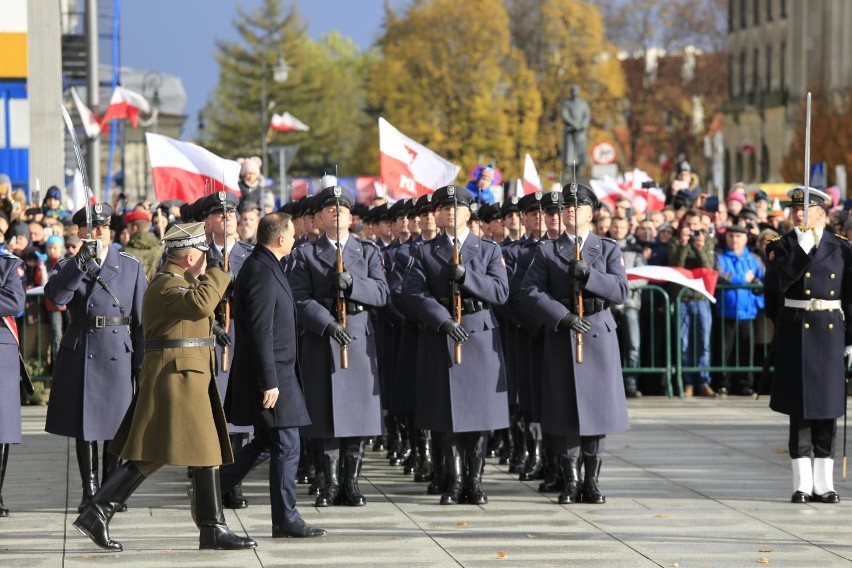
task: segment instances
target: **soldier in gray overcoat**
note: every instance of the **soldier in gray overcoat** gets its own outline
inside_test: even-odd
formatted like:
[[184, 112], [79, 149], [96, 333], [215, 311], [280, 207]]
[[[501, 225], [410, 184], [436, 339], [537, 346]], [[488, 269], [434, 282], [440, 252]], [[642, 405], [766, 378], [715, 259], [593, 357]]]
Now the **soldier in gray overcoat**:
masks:
[[7, 517], [9, 512], [3, 503], [2, 492], [8, 461], [10, 445], [22, 443], [20, 388], [20, 365], [15, 317], [25, 309], [25, 273], [22, 260], [3, 249], [0, 253], [0, 316], [3, 320], [0, 324], [0, 517]]
[[[411, 261], [403, 282], [403, 295], [410, 309], [423, 325], [421, 347], [424, 363], [416, 401], [416, 421], [419, 427], [443, 433], [445, 437], [445, 451], [450, 473], [448, 486], [441, 499], [441, 504], [455, 504], [465, 501], [471, 504], [486, 504], [488, 499], [481, 486], [481, 471], [485, 456], [487, 431], [507, 428], [509, 423], [506, 376], [497, 319], [491, 306], [505, 303], [508, 297], [508, 279], [499, 244], [476, 236], [466, 228], [473, 196], [464, 188], [452, 185], [437, 189], [432, 199], [447, 231], [430, 241], [412, 249]], [[461, 324], [454, 322], [450, 309], [450, 280], [460, 285], [463, 306]], [[453, 263], [453, 235], [457, 236], [461, 253], [461, 263]], [[463, 343], [462, 364], [454, 364], [454, 351], [456, 342]]]
[[[315, 219], [325, 234], [313, 242], [303, 244], [297, 249], [289, 278], [301, 329], [299, 364], [302, 374], [305, 399], [312, 424], [302, 429], [302, 436], [320, 439], [323, 446], [322, 466], [324, 482], [316, 501], [317, 506], [340, 504], [359, 506], [367, 503], [357, 484], [363, 456], [364, 438], [383, 434], [382, 409], [374, 332], [368, 310], [386, 305], [389, 293], [378, 246], [348, 233], [354, 197], [339, 185], [325, 189], [314, 198], [319, 207]], [[345, 295], [347, 310], [345, 327], [339, 323], [336, 300], [340, 291]], [[336, 269], [338, 234], [345, 269], [340, 274]], [[348, 350], [348, 368], [341, 368], [341, 348], [345, 344]], [[342, 490], [337, 473], [341, 452], [343, 464]]]
[[118, 465], [117, 459], [107, 448], [129, 407], [142, 361], [144, 340], [141, 328], [142, 297], [148, 285], [144, 268], [137, 259], [110, 246], [110, 205], [101, 203], [91, 206], [92, 234], [87, 236], [85, 208], [75, 213], [72, 220], [79, 227], [78, 236], [85, 240], [76, 256], [58, 262], [44, 288], [45, 297], [56, 304], [67, 306], [71, 321], [61, 340], [54, 368], [51, 397], [48, 406], [45, 429], [49, 433], [75, 438], [78, 464], [83, 484], [83, 498], [78, 508], [80, 512], [99, 487], [97, 442], [102, 440], [103, 482]]
[[[563, 213], [566, 230], [558, 239], [541, 242], [525, 275], [520, 294], [521, 306], [544, 326], [544, 348], [543, 389], [541, 423], [543, 431], [553, 436], [553, 446], [561, 457], [564, 488], [558, 499], [561, 504], [577, 502], [580, 498], [579, 468], [581, 453], [585, 474], [582, 490], [582, 501], [602, 504], [606, 499], [596, 487], [606, 434], [626, 430], [629, 426], [621, 369], [616, 326], [609, 305], [624, 303], [628, 288], [621, 250], [613, 240], [596, 236], [589, 229], [597, 200], [591, 188], [577, 183], [576, 197], [565, 187], [563, 193], [566, 206]], [[582, 287], [583, 317], [579, 317], [575, 299], [576, 286]], [[577, 360], [577, 336], [583, 334], [584, 358], [581, 364]], [[574, 234], [580, 237], [582, 260], [574, 259]]]

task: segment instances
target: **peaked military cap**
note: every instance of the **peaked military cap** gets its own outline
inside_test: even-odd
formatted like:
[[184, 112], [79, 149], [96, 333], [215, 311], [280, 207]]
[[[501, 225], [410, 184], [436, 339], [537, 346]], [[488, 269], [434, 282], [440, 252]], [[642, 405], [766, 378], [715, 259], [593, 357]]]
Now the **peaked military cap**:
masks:
[[545, 194], [540, 191], [536, 191], [536, 192], [525, 195], [518, 200], [518, 209], [522, 212], [526, 213], [527, 211], [539, 209], [539, 207], [544, 208], [544, 203], [543, 203]]
[[221, 214], [223, 210], [223, 197], [225, 202], [225, 207], [228, 212], [235, 211], [239, 204], [239, 198], [233, 193], [226, 191], [218, 191], [201, 198], [200, 203], [196, 201], [196, 218], [201, 217], [202, 219], [213, 213], [217, 213]]
[[433, 201], [434, 197], [434, 193], [427, 193], [418, 197], [415, 204], [415, 208], [418, 215], [426, 212], [433, 211], [435, 207]]
[[473, 194], [462, 186], [454, 185], [449, 185], [436, 189], [433, 196], [433, 203], [436, 208], [454, 204], [455, 202], [460, 206], [469, 207], [473, 199]]
[[[545, 211], [553, 212], [555, 210], [561, 210], [565, 204], [565, 197], [562, 191], [551, 191], [550, 192], [544, 193], [542, 199], [542, 205]], [[582, 197], [579, 202], [583, 204]]]
[[350, 191], [339, 185], [335, 185], [324, 189], [314, 197], [315, 207], [315, 212], [327, 206], [338, 203], [351, 211], [356, 201]]
[[482, 205], [479, 211], [479, 216], [480, 220], [484, 223], [489, 223], [494, 220], [502, 218], [500, 204], [494, 203]]
[[588, 186], [582, 183], [572, 182], [563, 186], [563, 196], [564, 204], [568, 206], [574, 205], [575, 197], [571, 187], [576, 184], [576, 197], [577, 205], [588, 205], [595, 209], [599, 203], [594, 191]]
[[400, 199], [394, 203], [389, 209], [388, 214], [389, 220], [394, 220], [399, 217], [403, 216], [407, 216], [408, 210], [410, 206], [411, 199]]
[[381, 221], [389, 221], [389, 207], [387, 203], [375, 206], [371, 211], [371, 217], [373, 223], [377, 223]]
[[356, 215], [362, 219], [366, 216], [369, 211], [369, 207], [365, 204], [359, 202], [355, 204], [351, 210], [352, 215]]
[[[110, 224], [110, 217], [113, 213], [111, 206], [106, 203], [96, 203], [91, 206], [91, 217], [93, 226], [108, 225]], [[74, 214], [72, 218], [72, 222], [80, 227], [85, 227], [87, 223], [86, 220], [86, 207], [83, 207]]]
[[[824, 206], [825, 201], [832, 199], [828, 194], [820, 190], [811, 187], [809, 190], [809, 201], [811, 206]], [[805, 186], [797, 186], [786, 193], [789, 199], [788, 205], [804, 205], [805, 190]]]
[[501, 216], [505, 216], [507, 214], [511, 212], [521, 212], [522, 210], [520, 204], [522, 198], [520, 198], [517, 196], [513, 196], [510, 198], [505, 200], [500, 207]]
[[206, 236], [204, 230], [204, 223], [200, 222], [184, 223], [173, 225], [166, 233], [163, 238], [164, 246], [166, 250], [171, 250], [189, 248], [195, 248], [202, 251], [206, 251], [209, 247], [206, 240]]

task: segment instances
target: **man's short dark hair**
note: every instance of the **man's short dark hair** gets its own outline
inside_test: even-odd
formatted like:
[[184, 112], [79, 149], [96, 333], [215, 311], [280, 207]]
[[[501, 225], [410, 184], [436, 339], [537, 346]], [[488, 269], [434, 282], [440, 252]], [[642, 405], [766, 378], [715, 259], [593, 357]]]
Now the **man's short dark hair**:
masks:
[[269, 213], [260, 220], [257, 231], [257, 244], [267, 246], [271, 245], [277, 241], [291, 225], [291, 215], [284, 213]]

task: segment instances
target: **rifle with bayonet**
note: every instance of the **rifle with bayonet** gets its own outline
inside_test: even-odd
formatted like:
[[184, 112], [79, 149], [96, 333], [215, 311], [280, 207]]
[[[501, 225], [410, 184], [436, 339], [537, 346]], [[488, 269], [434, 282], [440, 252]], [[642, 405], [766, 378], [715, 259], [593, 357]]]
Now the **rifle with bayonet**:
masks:
[[[460, 286], [454, 278], [451, 278], [450, 286], [451, 297], [452, 317], [456, 324], [461, 325], [462, 317], [462, 299]], [[457, 231], [458, 223], [458, 201], [454, 189], [453, 196], [453, 208], [454, 212], [453, 219], [453, 265], [461, 265], [460, 247], [459, 247]], [[456, 341], [454, 349], [454, 363], [458, 365], [462, 364], [462, 342]]]
[[[576, 180], [576, 161], [574, 164], [574, 178], [569, 187], [574, 206], [574, 257], [576, 261], [582, 261], [582, 240], [578, 233], [578, 211], [579, 207], [578, 198], [578, 186]], [[583, 291], [582, 283], [575, 279], [573, 284], [574, 288], [574, 303], [578, 317], [582, 319], [584, 314]], [[583, 364], [584, 355], [583, 348], [584, 338], [584, 334], [578, 331], [576, 334], [576, 363]]]
[[[335, 198], [336, 214], [336, 273], [339, 275], [345, 273], [345, 268], [343, 258], [343, 250], [341, 245], [340, 222], [340, 200], [342, 193], [342, 188], [337, 185], [333, 189], [333, 193]], [[336, 315], [338, 323], [345, 329], [346, 328], [347, 302], [345, 292], [338, 289], [336, 292]], [[348, 346], [345, 344], [340, 344], [340, 363], [341, 369], [348, 369]]]

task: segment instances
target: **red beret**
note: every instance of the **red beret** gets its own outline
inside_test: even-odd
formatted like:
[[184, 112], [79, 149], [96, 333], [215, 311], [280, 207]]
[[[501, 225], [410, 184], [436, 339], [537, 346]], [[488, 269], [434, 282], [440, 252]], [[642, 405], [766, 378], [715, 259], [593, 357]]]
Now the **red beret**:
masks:
[[126, 223], [130, 223], [137, 220], [142, 220], [151, 221], [152, 219], [151, 214], [145, 211], [130, 211], [123, 216], [123, 221]]

